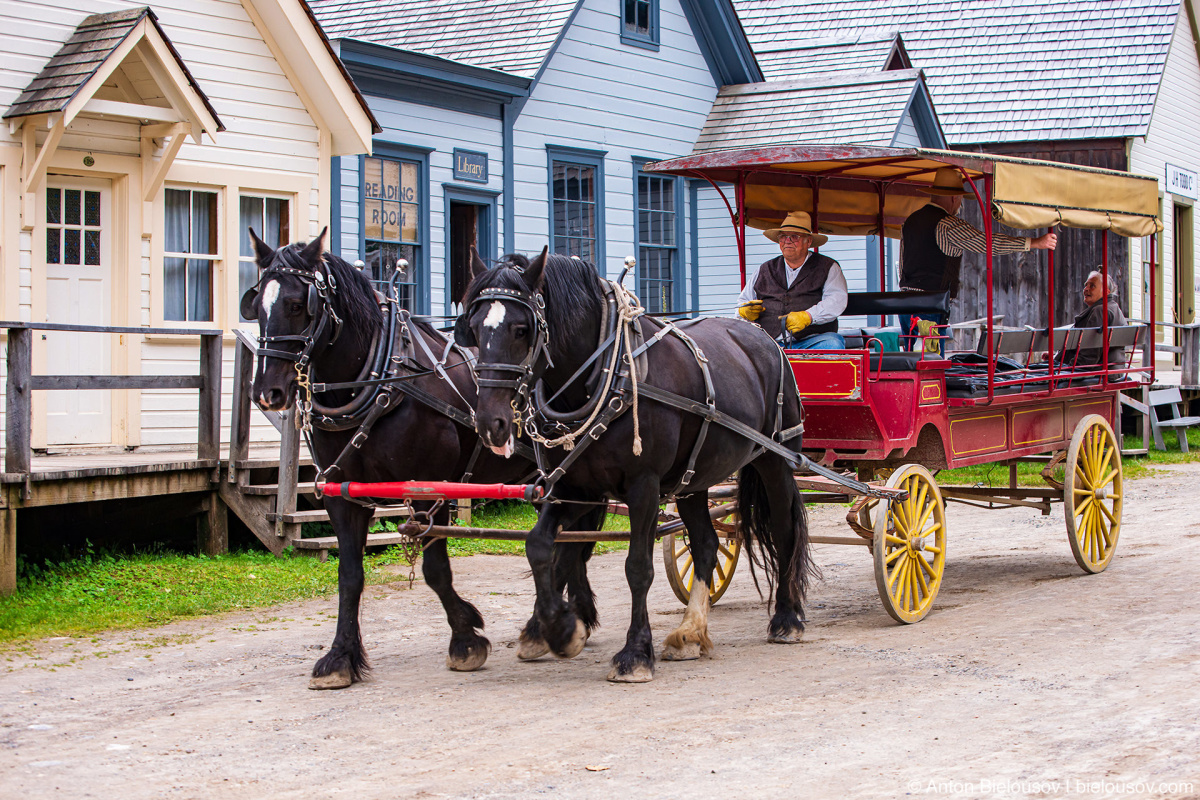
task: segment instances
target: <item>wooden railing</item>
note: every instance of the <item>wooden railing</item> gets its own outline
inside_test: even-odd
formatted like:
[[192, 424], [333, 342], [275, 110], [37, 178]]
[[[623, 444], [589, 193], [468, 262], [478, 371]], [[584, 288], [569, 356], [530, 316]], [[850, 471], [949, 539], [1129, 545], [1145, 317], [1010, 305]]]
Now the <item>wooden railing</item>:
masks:
[[[199, 391], [197, 459], [219, 459], [222, 350], [222, 330], [100, 326], [0, 321], [0, 327], [7, 331], [7, 384], [6, 391], [5, 472], [28, 474], [32, 468], [32, 391], [155, 389], [194, 389]], [[188, 335], [200, 337], [200, 356], [199, 373], [194, 375], [32, 375], [33, 331], [60, 331], [93, 334]]]
[[[253, 339], [243, 331], [235, 330], [234, 379], [231, 414], [230, 465], [227, 478], [230, 483], [238, 483], [241, 466], [248, 460], [250, 443], [251, 391], [257, 347]], [[278, 536], [285, 538], [285, 515], [297, 511], [300, 452], [300, 434], [294, 423], [294, 409], [282, 412], [265, 411], [260, 408], [260, 412], [271, 422], [281, 436], [274, 525]]]

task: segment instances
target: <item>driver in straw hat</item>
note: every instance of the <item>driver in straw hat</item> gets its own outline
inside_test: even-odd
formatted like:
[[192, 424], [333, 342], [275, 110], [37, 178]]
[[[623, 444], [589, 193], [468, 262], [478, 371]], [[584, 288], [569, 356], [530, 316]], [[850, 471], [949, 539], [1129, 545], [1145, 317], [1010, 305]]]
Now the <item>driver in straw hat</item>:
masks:
[[766, 237], [780, 246], [780, 255], [761, 264], [747, 282], [739, 298], [738, 314], [745, 319], [758, 324], [771, 335], [798, 349], [840, 349], [845, 347], [845, 340], [838, 332], [838, 316], [846, 307], [848, 299], [847, 285], [839, 264], [833, 259], [809, 249], [824, 244], [829, 238], [812, 230], [810, 215], [803, 211], [792, 211], [778, 227], [763, 231]]
[[[900, 255], [900, 289], [908, 291], [950, 292], [951, 298], [958, 295], [962, 252], [967, 251], [982, 253], [987, 249], [984, 233], [956, 216], [962, 205], [962, 197], [967, 194], [960, 173], [955, 168], [943, 167], [936, 171], [932, 185], [920, 190], [932, 196], [930, 201], [907, 218], [902, 227]], [[1049, 232], [1037, 238], [1010, 236], [993, 232], [993, 253], [998, 254], [1026, 252], [1032, 249], [1055, 249], [1057, 241], [1056, 234]], [[920, 336], [928, 336], [946, 324], [947, 320], [938, 314], [918, 314], [900, 316], [904, 335], [912, 348]], [[937, 352], [941, 349], [940, 342], [932, 339], [926, 342], [927, 349]]]

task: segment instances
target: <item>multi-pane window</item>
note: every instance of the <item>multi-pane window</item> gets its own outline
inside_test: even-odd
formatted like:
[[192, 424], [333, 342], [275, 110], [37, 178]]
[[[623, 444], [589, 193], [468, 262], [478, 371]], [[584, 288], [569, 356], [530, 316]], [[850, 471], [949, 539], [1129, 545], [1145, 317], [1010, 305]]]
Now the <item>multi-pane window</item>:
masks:
[[255, 250], [249, 232], [251, 227], [263, 242], [274, 249], [289, 242], [290, 217], [288, 200], [279, 198], [248, 196], [244, 195], [239, 198], [240, 212], [239, 228], [240, 238], [238, 265], [238, 299], [259, 281]]
[[166, 321], [213, 321], [212, 289], [215, 263], [218, 257], [218, 205], [216, 192], [170, 189], [165, 189], [165, 234], [163, 268], [163, 316]]
[[637, 181], [637, 216], [639, 295], [647, 310], [653, 312], [669, 312], [674, 310], [679, 257], [677, 234], [676, 178], [639, 174]]
[[657, 50], [658, 38], [658, 0], [620, 0], [622, 7], [622, 16], [621, 39], [625, 43]]
[[552, 209], [552, 252], [564, 255], [577, 256], [585, 261], [595, 264], [598, 260], [597, 237], [597, 212], [598, 192], [595, 166], [554, 160], [551, 165]]
[[46, 189], [46, 264], [54, 264], [100, 266], [101, 229], [101, 195], [99, 191], [57, 188], [51, 187]]
[[400, 259], [407, 260], [407, 268], [398, 276], [397, 289], [401, 305], [411, 311], [418, 311], [418, 275], [420, 242], [420, 163], [411, 161], [369, 157], [364, 159], [363, 205], [366, 269], [373, 281], [385, 285]]

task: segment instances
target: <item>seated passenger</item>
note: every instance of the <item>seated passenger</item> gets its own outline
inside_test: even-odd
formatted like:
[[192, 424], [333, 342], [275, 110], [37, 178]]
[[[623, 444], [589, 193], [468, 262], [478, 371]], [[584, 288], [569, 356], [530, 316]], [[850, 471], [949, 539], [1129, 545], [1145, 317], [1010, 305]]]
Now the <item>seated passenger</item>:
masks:
[[827, 256], [809, 251], [810, 246], [824, 244], [829, 237], [812, 231], [810, 216], [806, 211], [790, 212], [780, 227], [766, 230], [763, 235], [780, 246], [781, 255], [761, 264], [749, 278], [739, 298], [738, 315], [759, 325], [786, 346], [801, 349], [840, 349], [845, 347], [845, 340], [838, 332], [837, 316], [845, 310], [848, 300], [848, 288], [839, 264]]
[[[1085, 310], [1075, 317], [1073, 327], [1079, 329], [1085, 328], [1100, 329], [1103, 324], [1105, 311], [1103, 274], [1094, 270], [1088, 276], [1083, 289], [1083, 298], [1087, 306]], [[1109, 275], [1108, 280], [1107, 324], [1109, 328], [1127, 325], [1127, 321], [1118, 304], [1117, 285], [1113, 278]], [[1065, 362], [1066, 367], [1098, 366], [1101, 362], [1102, 347], [1098, 348], [1079, 348], [1073, 353], [1068, 353]], [[1123, 367], [1126, 359], [1124, 347], [1109, 347], [1108, 362], [1109, 367]]]

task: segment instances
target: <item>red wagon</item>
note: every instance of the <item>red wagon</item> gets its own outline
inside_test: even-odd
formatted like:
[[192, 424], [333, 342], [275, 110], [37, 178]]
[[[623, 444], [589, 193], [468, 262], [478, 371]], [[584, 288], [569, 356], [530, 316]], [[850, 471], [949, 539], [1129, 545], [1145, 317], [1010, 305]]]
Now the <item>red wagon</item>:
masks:
[[[929, 200], [921, 188], [932, 184], [937, 169], [955, 168], [988, 214], [984, 214], [986, 310], [978, 351], [981, 367], [964, 377], [952, 361], [936, 352], [890, 352], [868, 331], [838, 351], [788, 351], [805, 408], [804, 449], [812, 460], [858, 473], [858, 478], [907, 491], [907, 500], [856, 499], [847, 518], [856, 536], [813, 536], [814, 541], [865, 545], [872, 555], [879, 594], [888, 613], [900, 622], [917, 622], [931, 610], [942, 581], [946, 555], [946, 501], [980, 504], [987, 508], [1027, 506], [1048, 514], [1053, 503], [1064, 503], [1069, 545], [1081, 569], [1102, 572], [1112, 559], [1120, 532], [1123, 499], [1120, 449], [1113, 427], [1119, 423], [1118, 392], [1153, 380], [1153, 365], [1133, 367], [1134, 355], [1145, 334], [1142, 325], [1095, 329], [1002, 329], [993, 318], [992, 219], [1025, 231], [1056, 226], [1102, 230], [1104, 259], [1101, 269], [1107, 285], [1107, 235], [1150, 236], [1150, 281], [1154, 281], [1153, 233], [1159, 231], [1157, 180], [1124, 173], [1008, 157], [932, 150], [833, 146], [784, 146], [720, 151], [648, 165], [645, 169], [706, 180], [724, 197], [734, 226], [744, 285], [747, 228], [772, 228], [791, 210], [809, 211], [815, 228], [830, 235], [879, 235], [880, 286], [885, 285], [884, 236], [898, 237], [903, 220]], [[853, 293], [846, 314], [892, 315], [925, 311], [947, 299], [922, 292]], [[985, 463], [1008, 464], [1010, 485], [999, 489], [937, 484], [938, 470]], [[690, 555], [685, 542], [666, 537], [667, 574], [682, 601], [688, 597]], [[1080, 348], [1127, 347], [1128, 359], [1119, 367], [1078, 368], [1072, 357]], [[1018, 487], [1017, 463], [1042, 462], [1046, 487]], [[809, 501], [854, 499], [838, 485], [810, 481]], [[726, 573], [714, 576], [713, 594], [724, 592], [736, 561], [734, 547]], [[1050, 250], [1047, 319], [1054, 320], [1054, 259]]]

